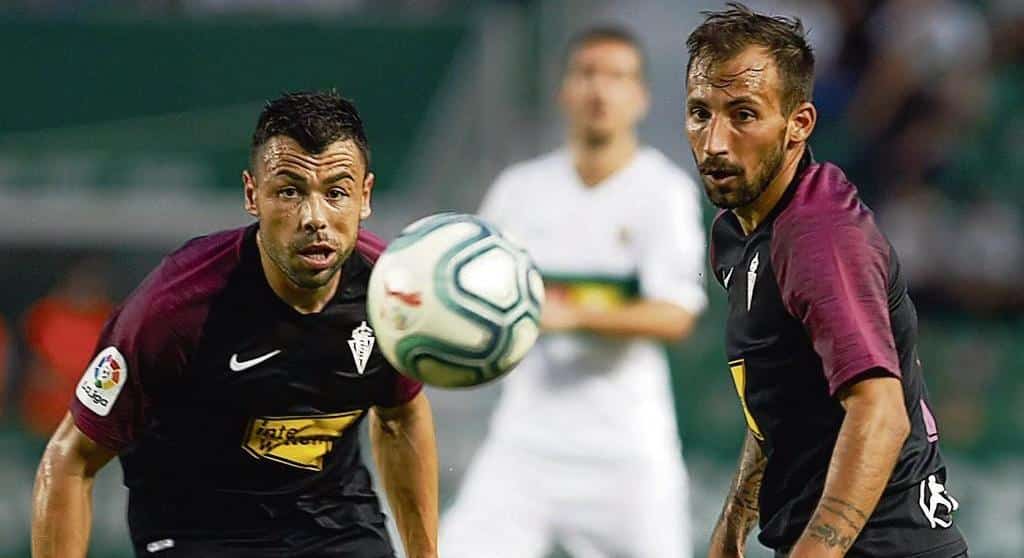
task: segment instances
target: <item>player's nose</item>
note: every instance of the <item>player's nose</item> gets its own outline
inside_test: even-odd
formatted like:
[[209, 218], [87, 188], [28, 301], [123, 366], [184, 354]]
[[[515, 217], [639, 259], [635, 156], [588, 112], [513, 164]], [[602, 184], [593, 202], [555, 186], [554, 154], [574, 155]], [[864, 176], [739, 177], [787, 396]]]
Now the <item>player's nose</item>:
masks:
[[728, 132], [723, 120], [713, 116], [706, 127], [703, 139], [703, 150], [706, 156], [711, 157], [726, 155], [728, 152]]
[[309, 196], [303, 201], [300, 212], [300, 224], [303, 230], [307, 232], [315, 232], [325, 228], [327, 224], [325, 203], [317, 196]]

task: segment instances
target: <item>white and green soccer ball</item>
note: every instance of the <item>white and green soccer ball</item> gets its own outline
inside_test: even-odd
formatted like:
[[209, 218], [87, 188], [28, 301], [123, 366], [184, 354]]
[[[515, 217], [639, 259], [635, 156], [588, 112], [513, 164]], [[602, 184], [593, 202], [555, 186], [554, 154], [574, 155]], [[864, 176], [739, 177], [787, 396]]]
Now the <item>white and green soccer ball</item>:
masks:
[[541, 277], [526, 251], [488, 222], [475, 216], [453, 213], [443, 213], [424, 218], [410, 225], [390, 244], [377, 261], [370, 279], [367, 301], [368, 315], [381, 351], [390, 363], [403, 374], [428, 384], [441, 387], [466, 387], [482, 384], [503, 376], [519, 363], [537, 340], [544, 293]]

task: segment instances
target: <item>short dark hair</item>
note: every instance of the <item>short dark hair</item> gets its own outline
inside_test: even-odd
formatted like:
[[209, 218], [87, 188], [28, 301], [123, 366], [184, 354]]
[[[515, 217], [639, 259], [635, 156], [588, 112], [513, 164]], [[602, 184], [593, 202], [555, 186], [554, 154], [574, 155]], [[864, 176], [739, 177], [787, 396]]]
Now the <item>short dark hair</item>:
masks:
[[370, 153], [363, 123], [354, 104], [333, 91], [312, 91], [290, 92], [267, 102], [260, 115], [252, 139], [251, 149], [253, 154], [273, 136], [286, 136], [294, 140], [309, 153], [320, 153], [329, 145], [337, 141], [349, 139], [354, 142], [362, 154], [368, 168], [370, 163]]
[[573, 55], [582, 48], [599, 42], [616, 42], [627, 45], [635, 50], [640, 60], [640, 78], [646, 78], [646, 50], [636, 35], [624, 27], [616, 25], [601, 25], [584, 29], [571, 37], [567, 45], [564, 58], [566, 69]]
[[749, 46], [760, 46], [766, 48], [774, 58], [782, 83], [780, 98], [784, 113], [790, 113], [798, 104], [812, 99], [814, 75], [814, 54], [807, 42], [802, 22], [797, 17], [771, 16], [757, 13], [741, 3], [729, 2], [726, 10], [702, 12], [705, 17], [705, 21], [691, 33], [686, 42], [689, 54], [689, 60], [686, 71], [688, 77], [694, 61], [699, 58], [705, 58], [710, 63], [720, 63], [733, 57]]

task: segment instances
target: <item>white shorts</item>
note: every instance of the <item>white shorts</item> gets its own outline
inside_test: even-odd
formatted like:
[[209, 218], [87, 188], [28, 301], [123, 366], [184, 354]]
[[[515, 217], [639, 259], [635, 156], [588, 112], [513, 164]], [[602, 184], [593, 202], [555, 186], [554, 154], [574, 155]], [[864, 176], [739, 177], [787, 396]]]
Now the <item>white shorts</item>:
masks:
[[597, 459], [553, 459], [489, 439], [480, 449], [465, 477], [455, 502], [443, 517], [440, 536], [440, 556], [447, 558], [543, 558], [558, 543], [575, 558], [692, 558], [692, 547], [688, 507], [688, 480], [681, 458], [669, 455], [643, 460], [633, 457], [627, 460]]

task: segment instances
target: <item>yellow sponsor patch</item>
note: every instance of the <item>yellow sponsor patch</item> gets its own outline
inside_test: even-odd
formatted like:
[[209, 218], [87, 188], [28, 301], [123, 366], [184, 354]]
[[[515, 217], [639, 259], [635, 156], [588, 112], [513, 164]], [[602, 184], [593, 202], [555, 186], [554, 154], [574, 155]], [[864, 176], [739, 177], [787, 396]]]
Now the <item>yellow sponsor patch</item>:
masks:
[[756, 422], [749, 409], [746, 401], [745, 394], [746, 373], [745, 362], [743, 358], [729, 363], [734, 382], [748, 426], [755, 439], [763, 441], [764, 437], [759, 426]]
[[544, 275], [544, 282], [548, 298], [561, 298], [575, 305], [599, 310], [616, 308], [635, 300], [639, 294], [639, 282], [636, 276], [616, 277], [590, 276], [566, 274], [550, 273]]
[[566, 286], [569, 299], [577, 305], [598, 309], [609, 309], [621, 306], [630, 299], [618, 285], [591, 283], [578, 283]]
[[308, 416], [257, 417], [249, 421], [243, 443], [243, 449], [257, 459], [268, 459], [291, 466], [318, 471], [322, 470], [324, 456], [332, 450], [334, 442], [340, 438], [345, 429], [359, 418], [363, 411], [358, 410], [342, 413]]

